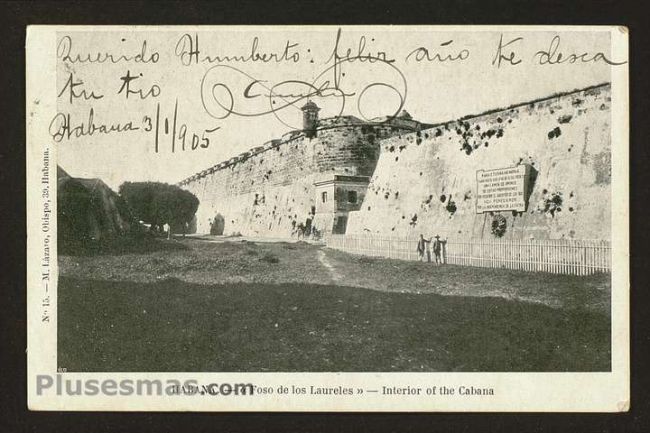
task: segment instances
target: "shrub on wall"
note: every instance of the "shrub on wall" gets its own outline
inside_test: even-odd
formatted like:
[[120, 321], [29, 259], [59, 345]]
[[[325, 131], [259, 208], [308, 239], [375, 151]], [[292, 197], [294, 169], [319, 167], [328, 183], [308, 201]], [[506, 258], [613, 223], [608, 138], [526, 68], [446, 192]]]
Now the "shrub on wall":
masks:
[[491, 233], [495, 236], [499, 238], [503, 236], [506, 232], [507, 228], [507, 221], [505, 217], [497, 213], [493, 218], [491, 225]]
[[538, 210], [543, 213], [547, 213], [554, 217], [556, 212], [561, 212], [562, 208], [563, 201], [562, 192], [555, 192], [551, 194], [547, 194], [546, 190], [544, 190], [545, 197], [544, 198], [541, 205]]

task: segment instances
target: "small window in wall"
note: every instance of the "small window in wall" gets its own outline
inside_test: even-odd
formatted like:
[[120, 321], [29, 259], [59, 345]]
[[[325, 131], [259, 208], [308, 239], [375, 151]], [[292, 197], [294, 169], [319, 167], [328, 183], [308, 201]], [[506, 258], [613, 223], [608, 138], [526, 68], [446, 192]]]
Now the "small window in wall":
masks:
[[347, 194], [347, 198], [349, 203], [356, 203], [357, 201], [357, 192], [355, 191], [348, 191]]
[[326, 192], [322, 192], [321, 197], [322, 195], [322, 202], [325, 203], [327, 202], [327, 192], [325, 191]]

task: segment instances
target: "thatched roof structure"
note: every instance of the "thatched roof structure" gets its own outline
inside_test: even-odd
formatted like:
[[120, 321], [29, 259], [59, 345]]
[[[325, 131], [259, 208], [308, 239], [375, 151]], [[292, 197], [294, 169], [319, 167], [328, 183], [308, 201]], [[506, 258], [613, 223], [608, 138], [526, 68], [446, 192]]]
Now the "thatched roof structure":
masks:
[[58, 185], [57, 189], [58, 211], [58, 238], [64, 244], [93, 242], [121, 235], [128, 231], [132, 219], [126, 207], [118, 194], [112, 190], [100, 179], [85, 179], [72, 177], [60, 167], [57, 167], [57, 175]]

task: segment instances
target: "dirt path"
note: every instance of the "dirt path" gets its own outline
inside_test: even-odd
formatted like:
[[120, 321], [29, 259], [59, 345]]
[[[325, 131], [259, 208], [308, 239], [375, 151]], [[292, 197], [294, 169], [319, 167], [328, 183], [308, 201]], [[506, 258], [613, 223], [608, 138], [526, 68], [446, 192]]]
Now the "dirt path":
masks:
[[337, 272], [335, 268], [331, 263], [327, 256], [326, 252], [322, 248], [318, 252], [318, 257], [319, 261], [329, 272], [332, 283], [337, 283], [341, 281], [341, 275]]

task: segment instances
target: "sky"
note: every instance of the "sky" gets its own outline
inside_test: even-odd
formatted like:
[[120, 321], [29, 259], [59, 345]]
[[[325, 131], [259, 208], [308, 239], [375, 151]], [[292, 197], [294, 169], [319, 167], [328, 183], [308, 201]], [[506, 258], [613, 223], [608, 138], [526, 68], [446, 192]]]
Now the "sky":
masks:
[[[157, 181], [173, 183], [226, 159], [302, 126], [301, 106], [310, 98], [321, 107], [320, 118], [342, 114], [371, 119], [407, 110], [416, 121], [435, 123], [610, 81], [611, 65], [601, 60], [589, 61], [599, 52], [611, 61], [624, 61], [610, 55], [610, 31], [517, 31], [460, 30], [437, 27], [383, 27], [334, 27], [232, 27], [150, 29], [140, 27], [108, 28], [98, 31], [79, 30], [60, 32], [52, 54], [57, 57], [57, 110], [50, 123], [50, 138], [56, 143], [58, 163], [74, 177], [100, 178], [115, 190], [124, 181]], [[93, 123], [122, 131], [88, 133], [90, 111]], [[588, 53], [578, 61], [549, 64], [548, 59], [554, 60]], [[111, 54], [112, 60], [87, 62], [85, 58], [104, 59]], [[185, 151], [180, 137], [185, 136]]]

